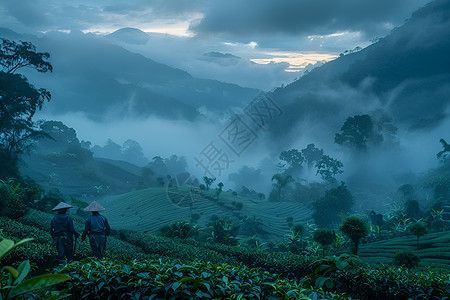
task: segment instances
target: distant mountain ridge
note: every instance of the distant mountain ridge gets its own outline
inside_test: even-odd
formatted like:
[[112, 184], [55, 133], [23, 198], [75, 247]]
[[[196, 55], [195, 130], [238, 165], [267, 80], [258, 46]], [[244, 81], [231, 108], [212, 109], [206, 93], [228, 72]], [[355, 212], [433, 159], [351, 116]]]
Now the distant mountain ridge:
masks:
[[271, 95], [283, 110], [284, 114], [273, 128], [274, 137], [282, 133], [284, 137], [294, 133], [285, 128], [295, 129], [298, 124], [313, 123], [329, 129], [329, 134], [325, 137], [332, 140], [333, 132], [337, 132], [347, 117], [356, 114], [364, 114], [378, 109], [393, 117], [395, 123], [409, 130], [434, 127], [447, 117], [447, 111], [450, 101], [450, 0], [437, 0], [416, 11], [404, 25], [393, 30], [391, 34], [361, 51], [343, 56], [316, 69], [287, 86], [274, 91]]
[[[101, 119], [107, 117], [147, 117], [151, 115], [167, 118], [192, 120], [199, 117], [198, 109], [203, 106], [210, 110], [223, 111], [235, 106], [243, 106], [256, 96], [259, 91], [213, 80], [195, 78], [185, 71], [168, 66], [110, 43], [106, 39], [91, 35], [86, 35], [80, 32], [63, 33], [51, 32], [39, 37], [17, 34], [7, 29], [0, 29], [0, 36], [10, 39], [19, 39], [31, 42], [36, 45], [38, 51], [51, 53], [50, 61], [55, 69], [52, 74], [36, 74], [36, 72], [26, 72], [25, 74], [32, 83], [38, 87], [44, 87], [52, 92], [52, 101], [46, 105], [46, 110], [53, 113], [84, 112], [90, 119]], [[128, 35], [131, 29], [126, 29]]]

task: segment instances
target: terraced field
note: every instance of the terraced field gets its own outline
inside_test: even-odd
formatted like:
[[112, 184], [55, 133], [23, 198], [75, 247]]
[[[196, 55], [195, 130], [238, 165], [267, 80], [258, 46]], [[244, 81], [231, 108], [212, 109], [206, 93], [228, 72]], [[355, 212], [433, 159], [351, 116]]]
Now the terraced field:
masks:
[[419, 249], [416, 249], [416, 244], [417, 238], [413, 235], [405, 237], [401, 237], [368, 244], [364, 244], [360, 246], [359, 255], [364, 261], [371, 263], [376, 263], [391, 264], [395, 253], [401, 250], [412, 249], [418, 254], [421, 259], [419, 266], [426, 267], [436, 267], [450, 269], [450, 231], [445, 231], [447, 232], [431, 233], [422, 236], [419, 240]]
[[[196, 222], [202, 227], [207, 225], [213, 215], [220, 217], [228, 217], [237, 222], [246, 217], [255, 217], [263, 222], [263, 229], [274, 237], [280, 237], [289, 232], [289, 227], [285, 218], [292, 217], [295, 223], [300, 222], [312, 222], [310, 209], [301, 204], [292, 202], [269, 202], [265, 200], [259, 201], [232, 195], [232, 193], [223, 192], [217, 200], [214, 190], [202, 191], [196, 187], [182, 186], [180, 187], [157, 187], [140, 190], [116, 196], [102, 198], [99, 202], [108, 209], [103, 213], [109, 219], [111, 226], [117, 229], [122, 228], [155, 233], [164, 225], [177, 221], [189, 221], [192, 214], [198, 214], [201, 218]], [[236, 205], [240, 201], [243, 207], [239, 210]]]

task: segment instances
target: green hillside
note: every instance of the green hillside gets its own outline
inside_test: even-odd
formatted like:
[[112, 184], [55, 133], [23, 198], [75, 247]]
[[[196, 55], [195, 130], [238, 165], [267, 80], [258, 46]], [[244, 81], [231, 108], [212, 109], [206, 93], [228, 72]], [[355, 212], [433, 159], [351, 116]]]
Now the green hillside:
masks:
[[374, 263], [391, 264], [393, 261], [394, 254], [400, 250], [413, 249], [420, 258], [419, 266], [428, 267], [450, 268], [450, 231], [444, 231], [446, 232], [432, 233], [427, 234], [419, 238], [419, 249], [416, 249], [417, 238], [413, 235], [385, 240], [368, 244], [361, 245], [359, 252], [359, 256], [365, 261], [369, 263]]
[[112, 227], [119, 229], [128, 229], [156, 233], [162, 226], [177, 221], [190, 221], [192, 215], [197, 214], [201, 217], [197, 221], [198, 226], [205, 227], [210, 220], [212, 216], [227, 217], [236, 222], [246, 218], [255, 218], [262, 221], [262, 229], [267, 232], [269, 236], [279, 238], [291, 231], [285, 218], [292, 217], [295, 223], [312, 223], [311, 210], [302, 204], [294, 202], [270, 202], [266, 200], [254, 200], [234, 195], [230, 192], [224, 192], [217, 198], [214, 190], [201, 190], [197, 187], [187, 186], [179, 187], [154, 187], [135, 191], [116, 196], [107, 196], [98, 201], [108, 209], [103, 213], [109, 218]]

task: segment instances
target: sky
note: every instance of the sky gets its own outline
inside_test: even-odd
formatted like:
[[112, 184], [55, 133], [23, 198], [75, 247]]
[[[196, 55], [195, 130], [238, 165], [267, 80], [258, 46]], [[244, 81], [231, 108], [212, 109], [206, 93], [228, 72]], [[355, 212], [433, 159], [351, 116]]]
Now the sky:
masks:
[[[378, 38], [385, 36], [395, 27], [403, 24], [413, 12], [430, 0], [340, 0], [245, 0], [131, 0], [127, 1], [85, 0], [1, 0], [0, 5], [0, 27], [5, 27], [21, 33], [45, 33], [51, 31], [80, 31], [104, 36], [122, 28], [137, 28], [151, 35], [151, 39], [143, 43], [121, 43], [125, 48], [145, 55], [155, 60], [187, 71], [197, 77], [209, 78], [267, 90], [290, 82], [301, 75], [304, 70], [335, 58], [342, 52], [358, 47], [365, 47]], [[211, 52], [229, 53], [240, 58], [238, 62], [227, 64], [222, 60], [212, 62], [202, 59], [204, 54]], [[260, 73], [268, 74], [262, 79]]]

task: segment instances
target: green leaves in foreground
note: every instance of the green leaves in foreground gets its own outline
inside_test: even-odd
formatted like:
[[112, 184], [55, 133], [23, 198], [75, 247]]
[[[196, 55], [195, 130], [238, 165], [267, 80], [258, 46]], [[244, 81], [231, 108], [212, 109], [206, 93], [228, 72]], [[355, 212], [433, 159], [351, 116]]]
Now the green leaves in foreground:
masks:
[[[46, 274], [34, 277], [24, 281], [31, 268], [28, 260], [21, 263], [17, 269], [10, 266], [4, 266], [1, 271], [9, 274], [8, 278], [4, 286], [4, 282], [0, 282], [0, 300], [5, 299], [13, 299], [28, 292], [61, 283], [62, 283], [72, 279], [68, 276], [63, 274]], [[0, 259], [20, 245], [24, 244], [33, 239], [24, 239], [17, 243], [9, 239], [5, 239], [0, 242]]]

